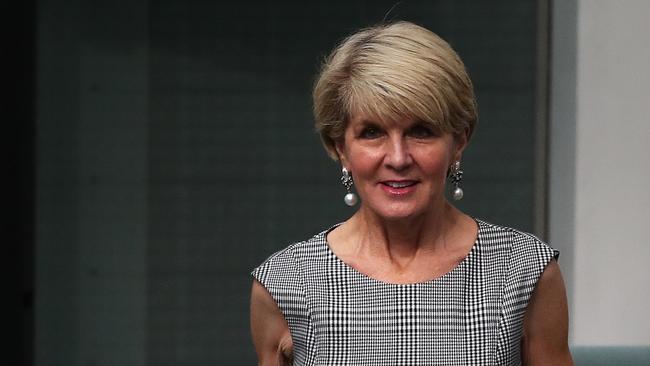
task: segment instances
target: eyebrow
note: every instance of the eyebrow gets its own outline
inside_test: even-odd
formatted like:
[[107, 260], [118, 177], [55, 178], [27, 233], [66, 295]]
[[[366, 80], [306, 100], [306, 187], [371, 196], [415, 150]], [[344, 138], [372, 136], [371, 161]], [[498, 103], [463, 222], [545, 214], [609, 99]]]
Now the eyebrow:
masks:
[[395, 122], [384, 122], [375, 120], [365, 119], [360, 121], [360, 124], [366, 126], [376, 126], [384, 128], [393, 124], [395, 124]]
[[356, 127], [356, 128], [375, 127], [384, 128], [388, 125], [386, 123], [382, 123], [373, 120], [365, 119], [355, 123]]
[[385, 122], [375, 121], [377, 120], [364, 119], [359, 122], [360, 124], [365, 126], [370, 125], [382, 127], [390, 126], [395, 125], [403, 125], [408, 128], [419, 125], [424, 125], [433, 128], [437, 127], [436, 125], [430, 122], [427, 122], [421, 119], [414, 119], [409, 123], [405, 124], [395, 121]]

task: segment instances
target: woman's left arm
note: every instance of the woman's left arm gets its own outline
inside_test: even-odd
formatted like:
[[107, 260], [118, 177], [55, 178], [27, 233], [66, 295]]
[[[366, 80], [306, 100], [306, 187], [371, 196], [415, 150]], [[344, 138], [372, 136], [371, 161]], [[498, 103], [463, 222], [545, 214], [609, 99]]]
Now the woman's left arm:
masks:
[[530, 299], [524, 318], [524, 332], [522, 344], [522, 357], [524, 365], [528, 366], [543, 365], [574, 365], [568, 345], [568, 309], [565, 286], [559, 266], [555, 260], [551, 260], [542, 274]]

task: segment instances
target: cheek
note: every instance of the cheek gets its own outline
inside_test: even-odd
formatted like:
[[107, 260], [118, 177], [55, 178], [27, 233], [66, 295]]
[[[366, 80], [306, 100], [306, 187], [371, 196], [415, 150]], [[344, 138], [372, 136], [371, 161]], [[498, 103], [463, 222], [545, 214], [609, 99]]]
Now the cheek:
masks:
[[361, 184], [366, 183], [372, 180], [376, 174], [377, 170], [370, 160], [363, 159], [353, 160], [350, 165], [356, 184]]
[[452, 158], [448, 151], [441, 151], [429, 152], [426, 157], [420, 158], [420, 165], [424, 173], [435, 179], [439, 181], [443, 181], [447, 178], [447, 173], [451, 164]]
[[364, 148], [355, 146], [348, 149], [345, 157], [345, 161], [354, 175], [365, 176], [373, 173], [382, 163], [382, 153], [376, 149], [364, 149]]
[[444, 181], [447, 175], [448, 167], [445, 159], [438, 159], [429, 162], [424, 170], [425, 170], [428, 175], [436, 179], [436, 180], [440, 180]]

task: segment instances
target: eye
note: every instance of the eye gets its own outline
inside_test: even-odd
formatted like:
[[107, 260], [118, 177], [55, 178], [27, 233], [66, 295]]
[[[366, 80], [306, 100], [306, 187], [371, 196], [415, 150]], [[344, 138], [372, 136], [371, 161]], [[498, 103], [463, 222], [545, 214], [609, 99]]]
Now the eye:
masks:
[[359, 134], [359, 138], [366, 139], [374, 139], [379, 137], [382, 135], [382, 131], [379, 127], [370, 125], [372, 126], [367, 126], [363, 128]]
[[434, 137], [438, 135], [431, 127], [422, 123], [418, 123], [413, 126], [409, 129], [408, 134], [413, 137], [422, 139]]

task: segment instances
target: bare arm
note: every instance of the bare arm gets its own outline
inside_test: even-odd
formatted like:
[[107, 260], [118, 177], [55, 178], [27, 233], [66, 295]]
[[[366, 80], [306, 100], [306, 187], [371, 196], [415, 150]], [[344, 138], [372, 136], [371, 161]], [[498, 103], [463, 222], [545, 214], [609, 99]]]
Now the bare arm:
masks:
[[568, 345], [568, 308], [565, 287], [558, 263], [553, 259], [548, 265], [539, 280], [529, 302], [524, 319], [524, 333], [522, 345], [522, 355], [524, 366], [546, 365], [571, 366], [573, 362]]
[[258, 358], [258, 365], [263, 366], [283, 366], [292, 364], [292, 340], [288, 325], [283, 315], [274, 300], [263, 285], [254, 279], [251, 294], [251, 331], [253, 342]]

